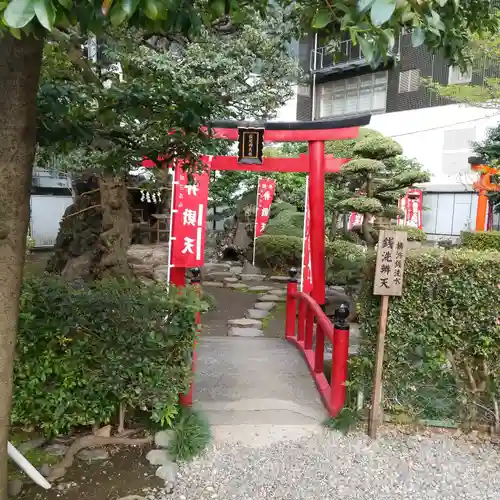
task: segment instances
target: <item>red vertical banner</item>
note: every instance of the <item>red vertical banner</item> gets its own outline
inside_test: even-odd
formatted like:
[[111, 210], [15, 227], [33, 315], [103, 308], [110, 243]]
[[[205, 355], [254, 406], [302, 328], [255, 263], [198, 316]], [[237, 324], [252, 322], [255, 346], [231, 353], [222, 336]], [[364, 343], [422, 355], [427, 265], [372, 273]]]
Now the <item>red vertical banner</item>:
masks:
[[257, 196], [255, 227], [255, 238], [256, 238], [262, 235], [269, 220], [270, 214], [270, 208], [274, 197], [276, 184], [275, 179], [265, 178], [259, 178]]
[[172, 226], [170, 261], [170, 266], [184, 268], [204, 266], [204, 253], [208, 196], [209, 176], [208, 170], [198, 174], [193, 174], [191, 182], [189, 182], [187, 173], [183, 171], [180, 164], [176, 168], [174, 181]]
[[300, 290], [305, 293], [311, 293], [313, 285], [312, 278], [311, 255], [310, 230], [309, 190], [309, 175], [306, 178], [306, 186], [304, 220], [303, 244], [302, 251], [301, 274], [301, 279]]

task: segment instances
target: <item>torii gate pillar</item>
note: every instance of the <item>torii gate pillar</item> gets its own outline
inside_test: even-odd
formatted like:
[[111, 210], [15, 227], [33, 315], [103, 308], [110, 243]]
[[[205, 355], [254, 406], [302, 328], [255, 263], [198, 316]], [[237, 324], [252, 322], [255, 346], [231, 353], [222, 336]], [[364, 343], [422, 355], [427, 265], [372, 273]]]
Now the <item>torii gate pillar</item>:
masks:
[[324, 141], [311, 141], [309, 144], [309, 195], [310, 225], [311, 262], [312, 280], [313, 288], [311, 294], [318, 304], [323, 305], [325, 301], [325, 233], [324, 210], [324, 199], [325, 183], [324, 179], [325, 167], [325, 148]]

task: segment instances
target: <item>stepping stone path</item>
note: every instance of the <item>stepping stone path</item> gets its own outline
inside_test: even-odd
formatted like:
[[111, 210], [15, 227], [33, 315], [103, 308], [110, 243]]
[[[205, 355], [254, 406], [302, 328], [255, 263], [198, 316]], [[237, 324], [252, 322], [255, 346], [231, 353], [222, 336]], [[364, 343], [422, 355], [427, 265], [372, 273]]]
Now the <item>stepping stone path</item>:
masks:
[[224, 282], [228, 284], [233, 283], [238, 283], [239, 281], [239, 279], [235, 277], [226, 277], [225, 279], [224, 277]]
[[249, 309], [247, 312], [247, 317], [251, 319], [262, 319], [268, 316], [270, 311], [258, 309]]
[[268, 286], [262, 285], [258, 286], [254, 286], [249, 288], [248, 290], [251, 292], [271, 292], [272, 290], [272, 288]]
[[266, 276], [261, 274], [241, 274], [240, 276], [242, 281], [264, 281], [266, 278]]
[[152, 449], [147, 453], [146, 458], [151, 465], [155, 466], [159, 466], [156, 471], [155, 475], [165, 481], [165, 491], [168, 493], [172, 493], [175, 487], [177, 480], [178, 466], [171, 458], [166, 448], [168, 448], [169, 444], [174, 436], [174, 432], [170, 430], [164, 430], [156, 433], [154, 439], [155, 446], [159, 449]]
[[248, 287], [249, 286], [243, 283], [229, 283], [231, 284], [227, 284], [227, 288], [238, 290], [246, 290]]
[[258, 320], [254, 319], [244, 318], [240, 318], [242, 319], [234, 319], [228, 320], [228, 325], [232, 327], [236, 327], [247, 328], [245, 327], [254, 328], [261, 328], [262, 326], [262, 322]]
[[276, 303], [274, 302], [258, 302], [260, 303], [256, 303], [254, 307], [255, 309], [259, 309], [265, 311], [271, 311], [276, 305]]
[[260, 296], [258, 299], [259, 302], [283, 302], [285, 301], [285, 297], [272, 294], [267, 294]]
[[263, 332], [261, 329], [255, 328], [250, 328], [244, 327], [246, 328], [238, 327], [231, 327], [228, 332], [228, 336], [241, 337], [259, 337], [263, 336]]

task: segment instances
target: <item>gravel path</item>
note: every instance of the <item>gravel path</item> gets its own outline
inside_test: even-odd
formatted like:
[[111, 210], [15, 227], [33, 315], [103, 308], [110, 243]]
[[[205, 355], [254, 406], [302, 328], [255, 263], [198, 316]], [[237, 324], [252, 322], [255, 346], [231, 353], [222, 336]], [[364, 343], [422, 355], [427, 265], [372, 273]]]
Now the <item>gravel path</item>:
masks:
[[173, 495], [167, 495], [159, 490], [148, 495], [150, 500], [163, 500], [169, 498], [181, 500], [262, 500], [266, 499], [297, 500], [497, 500], [500, 496], [500, 453], [494, 446], [468, 442], [460, 438], [436, 434], [429, 437], [410, 436], [401, 434], [383, 435], [373, 444], [362, 434], [343, 435], [326, 431], [310, 439], [286, 443], [279, 443], [265, 448], [253, 449], [215, 444], [206, 456], [181, 467], [179, 481]]

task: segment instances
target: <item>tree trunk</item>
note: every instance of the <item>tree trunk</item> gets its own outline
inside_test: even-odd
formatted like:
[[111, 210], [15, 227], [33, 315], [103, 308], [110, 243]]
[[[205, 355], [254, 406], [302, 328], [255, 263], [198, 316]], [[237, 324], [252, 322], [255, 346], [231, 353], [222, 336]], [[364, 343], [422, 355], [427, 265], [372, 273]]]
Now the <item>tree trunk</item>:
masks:
[[131, 243], [132, 235], [132, 219], [128, 201], [128, 190], [124, 179], [120, 177], [103, 176], [99, 180], [102, 220], [102, 232], [100, 236], [100, 246], [102, 253], [100, 264], [100, 277], [117, 277], [132, 278], [133, 274], [127, 259], [127, 251]]
[[13, 361], [19, 314], [19, 299], [25, 256], [30, 207], [29, 201], [36, 142], [36, 100], [43, 48], [43, 40], [25, 36], [21, 41], [4, 32], [0, 40], [0, 171], [2, 175], [0, 185], [0, 500], [7, 500], [7, 448], [12, 392], [12, 381]]
[[338, 229], [338, 219], [339, 215], [337, 211], [333, 211], [332, 214], [332, 221], [330, 231], [330, 239], [333, 240], [335, 239]]

